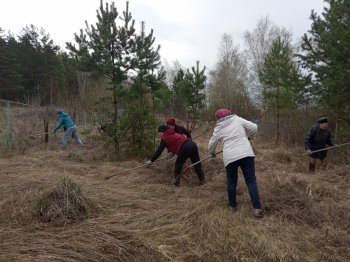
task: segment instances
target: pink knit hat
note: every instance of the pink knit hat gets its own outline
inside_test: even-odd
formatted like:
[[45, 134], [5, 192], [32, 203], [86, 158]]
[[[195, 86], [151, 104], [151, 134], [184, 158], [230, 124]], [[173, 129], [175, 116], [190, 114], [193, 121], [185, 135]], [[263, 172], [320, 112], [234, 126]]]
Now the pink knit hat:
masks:
[[218, 120], [222, 118], [232, 114], [230, 110], [225, 108], [220, 108], [222, 109], [218, 109], [215, 114], [216, 120]]

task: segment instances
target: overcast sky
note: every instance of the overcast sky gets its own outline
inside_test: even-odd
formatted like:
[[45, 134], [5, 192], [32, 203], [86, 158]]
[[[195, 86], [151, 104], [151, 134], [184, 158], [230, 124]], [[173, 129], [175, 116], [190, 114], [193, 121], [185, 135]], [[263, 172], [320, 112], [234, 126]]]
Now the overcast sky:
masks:
[[[310, 28], [311, 22], [309, 18], [313, 8], [320, 15], [325, 5], [324, 0], [129, 0], [129, 7], [138, 30], [141, 21], [145, 21], [147, 33], [152, 27], [157, 42], [161, 47], [162, 60], [172, 64], [176, 59], [184, 66], [188, 68], [195, 65], [196, 61], [200, 61], [201, 65], [205, 65], [212, 70], [215, 64], [221, 37], [225, 33], [230, 34], [233, 38], [235, 44], [239, 44], [243, 49], [243, 36], [245, 31], [254, 29], [259, 18], [266, 16], [273, 22], [279, 26], [284, 27], [293, 33], [293, 40], [297, 40]], [[66, 42], [74, 42], [74, 33], [78, 32], [81, 28], [85, 29], [85, 19], [90, 24], [96, 24], [96, 11], [99, 7], [101, 0], [61, 0], [57, 1], [47, 0], [0, 0], [0, 27], [7, 32], [10, 31], [17, 35], [24, 26], [32, 24], [39, 28], [43, 28], [50, 35], [54, 42], [64, 48]], [[119, 11], [124, 11], [126, 1], [116, 0], [115, 5]], [[109, 3], [113, 1], [103, 1]]]

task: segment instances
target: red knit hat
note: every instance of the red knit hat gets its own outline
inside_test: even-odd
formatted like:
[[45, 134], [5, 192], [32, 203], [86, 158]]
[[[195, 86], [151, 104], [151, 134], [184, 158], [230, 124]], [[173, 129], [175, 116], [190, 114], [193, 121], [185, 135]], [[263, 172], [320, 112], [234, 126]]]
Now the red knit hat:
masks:
[[167, 125], [175, 126], [175, 119], [167, 119], [167, 123], [166, 121]]
[[222, 118], [232, 114], [230, 110], [225, 108], [221, 108], [223, 109], [218, 109], [215, 114], [216, 120], [218, 120]]

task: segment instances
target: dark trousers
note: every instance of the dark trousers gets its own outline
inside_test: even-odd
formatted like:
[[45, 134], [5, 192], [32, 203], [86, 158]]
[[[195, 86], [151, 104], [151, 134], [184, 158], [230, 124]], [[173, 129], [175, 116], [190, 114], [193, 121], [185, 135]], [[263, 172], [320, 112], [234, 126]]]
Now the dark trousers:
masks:
[[[178, 154], [175, 164], [175, 175], [180, 175], [184, 164], [188, 157], [189, 158], [190, 158], [192, 163], [194, 163], [200, 161], [200, 159], [197, 144], [190, 140], [184, 143], [181, 148]], [[196, 165], [195, 164], [194, 168], [199, 180], [203, 180], [204, 178], [204, 174], [203, 172], [201, 163], [200, 163]]]
[[227, 191], [228, 195], [229, 205], [236, 208], [236, 191], [238, 179], [238, 167], [240, 167], [243, 173], [246, 185], [247, 185], [251, 201], [254, 209], [260, 209], [261, 207], [260, 199], [256, 179], [255, 172], [255, 168], [254, 157], [246, 157], [233, 162], [226, 166], [227, 178]]

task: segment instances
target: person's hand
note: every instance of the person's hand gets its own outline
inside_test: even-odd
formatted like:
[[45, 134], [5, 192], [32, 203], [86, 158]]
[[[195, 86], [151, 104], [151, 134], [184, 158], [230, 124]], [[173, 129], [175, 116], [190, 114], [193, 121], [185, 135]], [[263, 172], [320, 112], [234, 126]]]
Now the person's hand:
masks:
[[146, 163], [146, 167], [148, 168], [152, 168], [153, 166], [153, 162], [150, 160], [149, 159]]
[[337, 146], [337, 144], [334, 144], [333, 147]]
[[171, 152], [170, 152], [167, 154], [167, 158], [168, 160], [175, 156], [175, 153]]
[[306, 154], [309, 155], [313, 154], [312, 153], [312, 152], [309, 148], [307, 151], [306, 149]]
[[211, 157], [213, 158], [216, 157], [216, 153], [211, 153]]

